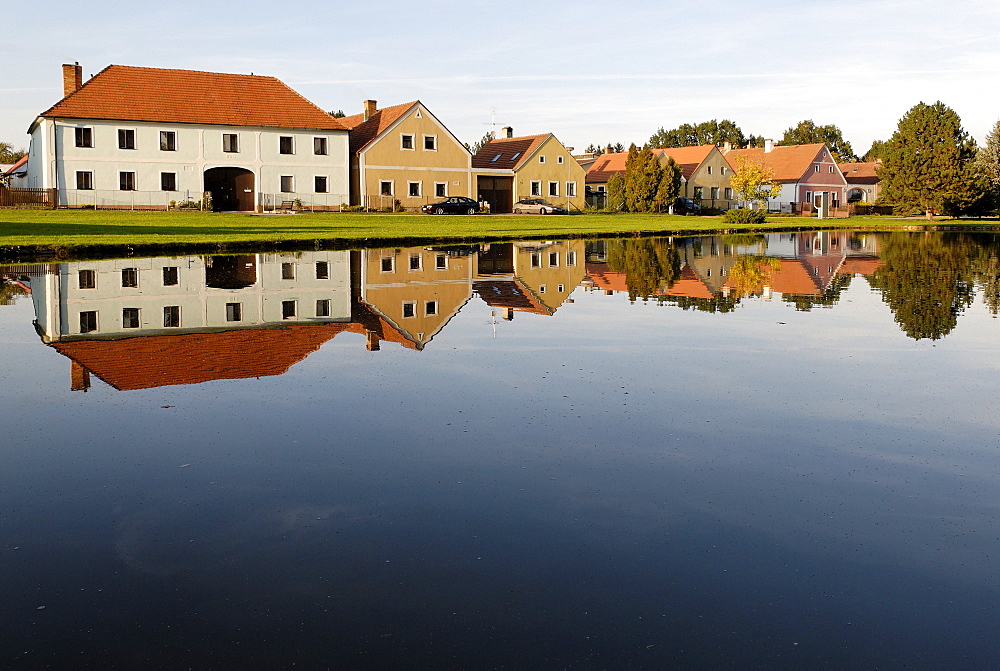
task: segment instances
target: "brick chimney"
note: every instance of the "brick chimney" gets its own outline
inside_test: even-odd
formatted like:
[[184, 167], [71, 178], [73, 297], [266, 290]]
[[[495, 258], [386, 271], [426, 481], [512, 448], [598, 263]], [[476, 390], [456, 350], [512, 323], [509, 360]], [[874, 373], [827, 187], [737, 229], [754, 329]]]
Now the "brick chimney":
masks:
[[733, 147], [731, 142], [727, 141], [725, 141], [723, 147], [723, 152], [727, 152], [731, 151]]
[[501, 129], [501, 137], [506, 138], [513, 138], [513, 128], [510, 126], [506, 126]]
[[363, 100], [364, 118], [365, 121], [369, 120], [372, 115], [374, 115], [377, 110], [377, 100]]
[[604, 152], [605, 154], [609, 154], [614, 153], [614, 149], [611, 144], [609, 144], [605, 147]]
[[62, 64], [63, 79], [64, 97], [69, 95], [79, 89], [82, 85], [82, 68], [77, 61], [75, 64]]
[[764, 139], [764, 153], [770, 153], [774, 147], [774, 143], [773, 139]]

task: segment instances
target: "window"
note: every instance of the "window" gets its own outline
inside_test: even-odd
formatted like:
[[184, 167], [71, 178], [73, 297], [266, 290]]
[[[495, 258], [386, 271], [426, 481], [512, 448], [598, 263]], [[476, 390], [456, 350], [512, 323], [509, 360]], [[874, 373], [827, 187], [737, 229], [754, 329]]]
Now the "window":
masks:
[[402, 305], [402, 316], [405, 318], [410, 318], [415, 317], [416, 313], [416, 303], [413, 301], [405, 301]]
[[328, 176], [315, 176], [314, 181], [314, 189], [315, 193], [328, 193]]
[[539, 158], [539, 164], [547, 162], [545, 160], [546, 157], [544, 155], [540, 155]]
[[393, 195], [393, 181], [380, 181], [380, 195], [385, 196], [389, 196]]
[[126, 149], [135, 150], [135, 130], [131, 129], [118, 129], [118, 145], [120, 149]]
[[518, 151], [519, 152], [515, 152], [509, 159], [509, 162], [513, 162], [515, 161], [521, 156], [522, 152]]
[[435, 268], [439, 270], [447, 269], [447, 256], [443, 254], [438, 254], [435, 258]]
[[329, 266], [328, 262], [324, 261], [320, 261], [315, 263], [315, 275], [316, 279], [329, 279]]
[[421, 194], [421, 182], [408, 182], [408, 195], [411, 197], [419, 197]]
[[546, 285], [539, 285], [539, 293], [542, 294], [546, 293]]
[[576, 266], [576, 251], [566, 251], [566, 266], [571, 267]]
[[832, 166], [829, 166], [829, 171], [830, 173], [834, 173], [834, 166], [830, 165]]
[[437, 301], [425, 301], [425, 316], [432, 316], [437, 315]]
[[126, 329], [140, 328], [139, 312], [139, 308], [123, 308], [122, 313], [122, 327]]
[[722, 175], [726, 175], [728, 172], [728, 168], [725, 166], [724, 165], [721, 169], [721, 173]]
[[85, 311], [79, 313], [80, 317], [80, 333], [86, 333], [97, 331], [97, 311]]
[[709, 174], [709, 175], [713, 174], [713, 166], [707, 166], [707, 174]]
[[160, 151], [176, 151], [176, 133], [173, 131], [160, 131], [159, 135], [160, 141]]
[[548, 263], [549, 267], [558, 267], [559, 263], [559, 256], [558, 252], [551, 252], [548, 256]]
[[559, 164], [563, 164], [564, 162], [564, 158], [563, 156], [559, 156], [558, 158], [557, 156], [557, 163]]
[[447, 197], [447, 183], [437, 182], [435, 184], [435, 196], [440, 198]]
[[732, 199], [733, 197], [733, 189], [727, 186], [724, 190], [724, 197], [727, 199]]
[[76, 188], [80, 190], [93, 190], [93, 173], [88, 171], [76, 171]]
[[176, 191], [176, 173], [161, 172], [161, 190], [166, 191]]
[[316, 302], [316, 317], [329, 317], [331, 313], [331, 301], [328, 299], [318, 299]]
[[295, 280], [295, 268], [294, 263], [281, 263], [281, 280]]
[[576, 197], [576, 182], [566, 182], [566, 193], [567, 197]]
[[279, 136], [279, 153], [289, 155], [294, 153], [294, 148], [293, 137], [289, 136]]
[[812, 191], [806, 191], [805, 196], [805, 200], [806, 202], [810, 202], [812, 201], [813, 193]]
[[432, 135], [424, 135], [423, 139], [424, 141], [424, 150], [433, 151], [437, 151], [436, 136]]
[[557, 291], [561, 293], [564, 292], [565, 288], [566, 287], [562, 284], [558, 284], [557, 287]]
[[174, 286], [178, 285], [179, 280], [178, 267], [162, 267], [162, 280], [163, 286]]
[[814, 165], [814, 172], [820, 172], [820, 166], [818, 165]]
[[83, 148], [93, 148], [93, 137], [92, 128], [83, 127], [75, 128], [75, 146]]
[[124, 288], [138, 288], [138, 268], [124, 268], [121, 272], [121, 286]]
[[282, 319], [292, 319], [296, 317], [296, 300], [287, 300], [282, 302]]
[[530, 264], [532, 268], [541, 268], [541, 255], [538, 253], [532, 253], [530, 259]]
[[93, 270], [80, 270], [78, 274], [78, 287], [81, 289], [92, 289], [96, 288], [96, 272]]
[[401, 134], [401, 148], [405, 150], [414, 150], [414, 136], [411, 134]]
[[548, 183], [548, 196], [559, 196], [559, 183], [554, 181]]
[[380, 261], [380, 266], [381, 272], [393, 272], [394, 268], [394, 257], [383, 257]]
[[719, 187], [712, 187], [710, 188], [711, 198], [714, 199], [718, 199], [720, 191]]
[[418, 254], [411, 254], [409, 257], [409, 270], [420, 270], [422, 266], [422, 257]]
[[280, 191], [283, 193], [289, 193], [293, 192], [293, 176], [284, 175], [280, 177]]
[[230, 153], [239, 153], [239, 145], [238, 134], [223, 134], [222, 136], [223, 152]]
[[120, 190], [127, 191], [135, 191], [135, 172], [120, 172]]
[[328, 151], [327, 138], [323, 137], [314, 137], [314, 143], [313, 141], [315, 155], [328, 155]]
[[[502, 154], [503, 153], [498, 153], [492, 158], [490, 162], [492, 163], [497, 161], [497, 160], [501, 158]], [[513, 159], [514, 158], [510, 159], [513, 160]]]
[[541, 196], [541, 181], [531, 181], [530, 186], [530, 192], [531, 196]]
[[180, 327], [180, 306], [165, 306], [163, 309], [163, 326], [166, 328], [173, 328]]
[[226, 321], [233, 322], [242, 321], [242, 307], [241, 303], [226, 303]]

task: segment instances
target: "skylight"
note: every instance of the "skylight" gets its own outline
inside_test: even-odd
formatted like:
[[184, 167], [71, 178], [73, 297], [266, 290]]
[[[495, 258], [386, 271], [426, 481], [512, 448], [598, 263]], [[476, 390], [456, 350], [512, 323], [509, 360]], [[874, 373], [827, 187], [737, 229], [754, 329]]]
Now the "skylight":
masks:
[[517, 152], [511, 156], [509, 160], [510, 161], [512, 162], [516, 160], [522, 153], [523, 152]]
[[497, 161], [502, 155], [503, 154], [499, 153], [493, 157], [490, 162], [492, 163]]

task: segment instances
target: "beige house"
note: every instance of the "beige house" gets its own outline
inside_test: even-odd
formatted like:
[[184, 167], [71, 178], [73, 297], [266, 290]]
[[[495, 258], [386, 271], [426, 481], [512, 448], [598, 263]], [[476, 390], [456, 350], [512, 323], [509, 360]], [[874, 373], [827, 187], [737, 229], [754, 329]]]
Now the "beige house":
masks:
[[514, 137], [511, 127], [502, 128], [502, 136], [487, 144], [471, 159], [477, 187], [476, 194], [477, 200], [489, 202], [492, 213], [507, 213], [512, 211], [514, 203], [522, 199], [536, 197], [576, 212], [583, 209], [584, 203], [584, 185], [586, 172], [565, 146], [552, 134]]
[[415, 209], [449, 196], [473, 196], [471, 152], [419, 101], [378, 109], [375, 100], [365, 100], [363, 113], [338, 120], [350, 130], [351, 204], [376, 209], [394, 208], [396, 200], [403, 209]]
[[[721, 151], [713, 144], [689, 147], [659, 148], [651, 150], [658, 156], [661, 165], [666, 165], [668, 157], [673, 158], [682, 171], [682, 182], [679, 196], [690, 198], [706, 208], [727, 209], [736, 206], [729, 180], [732, 170]], [[616, 152], [601, 154], [588, 170], [586, 177], [586, 185], [596, 192], [605, 192], [607, 183], [613, 174], [624, 174], [628, 152]]]

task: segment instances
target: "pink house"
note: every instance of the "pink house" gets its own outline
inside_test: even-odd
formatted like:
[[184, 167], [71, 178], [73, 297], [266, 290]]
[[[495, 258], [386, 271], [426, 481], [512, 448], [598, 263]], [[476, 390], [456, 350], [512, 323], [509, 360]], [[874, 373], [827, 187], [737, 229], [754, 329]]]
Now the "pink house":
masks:
[[781, 185], [781, 192], [777, 197], [768, 200], [768, 209], [788, 212], [806, 210], [817, 207], [823, 194], [828, 194], [830, 207], [835, 207], [846, 204], [847, 181], [829, 150], [824, 143], [801, 145], [775, 146], [771, 140], [766, 140], [764, 148], [742, 149], [727, 148], [723, 153], [733, 170], [737, 167], [737, 157], [743, 156], [772, 170], [774, 181]]

